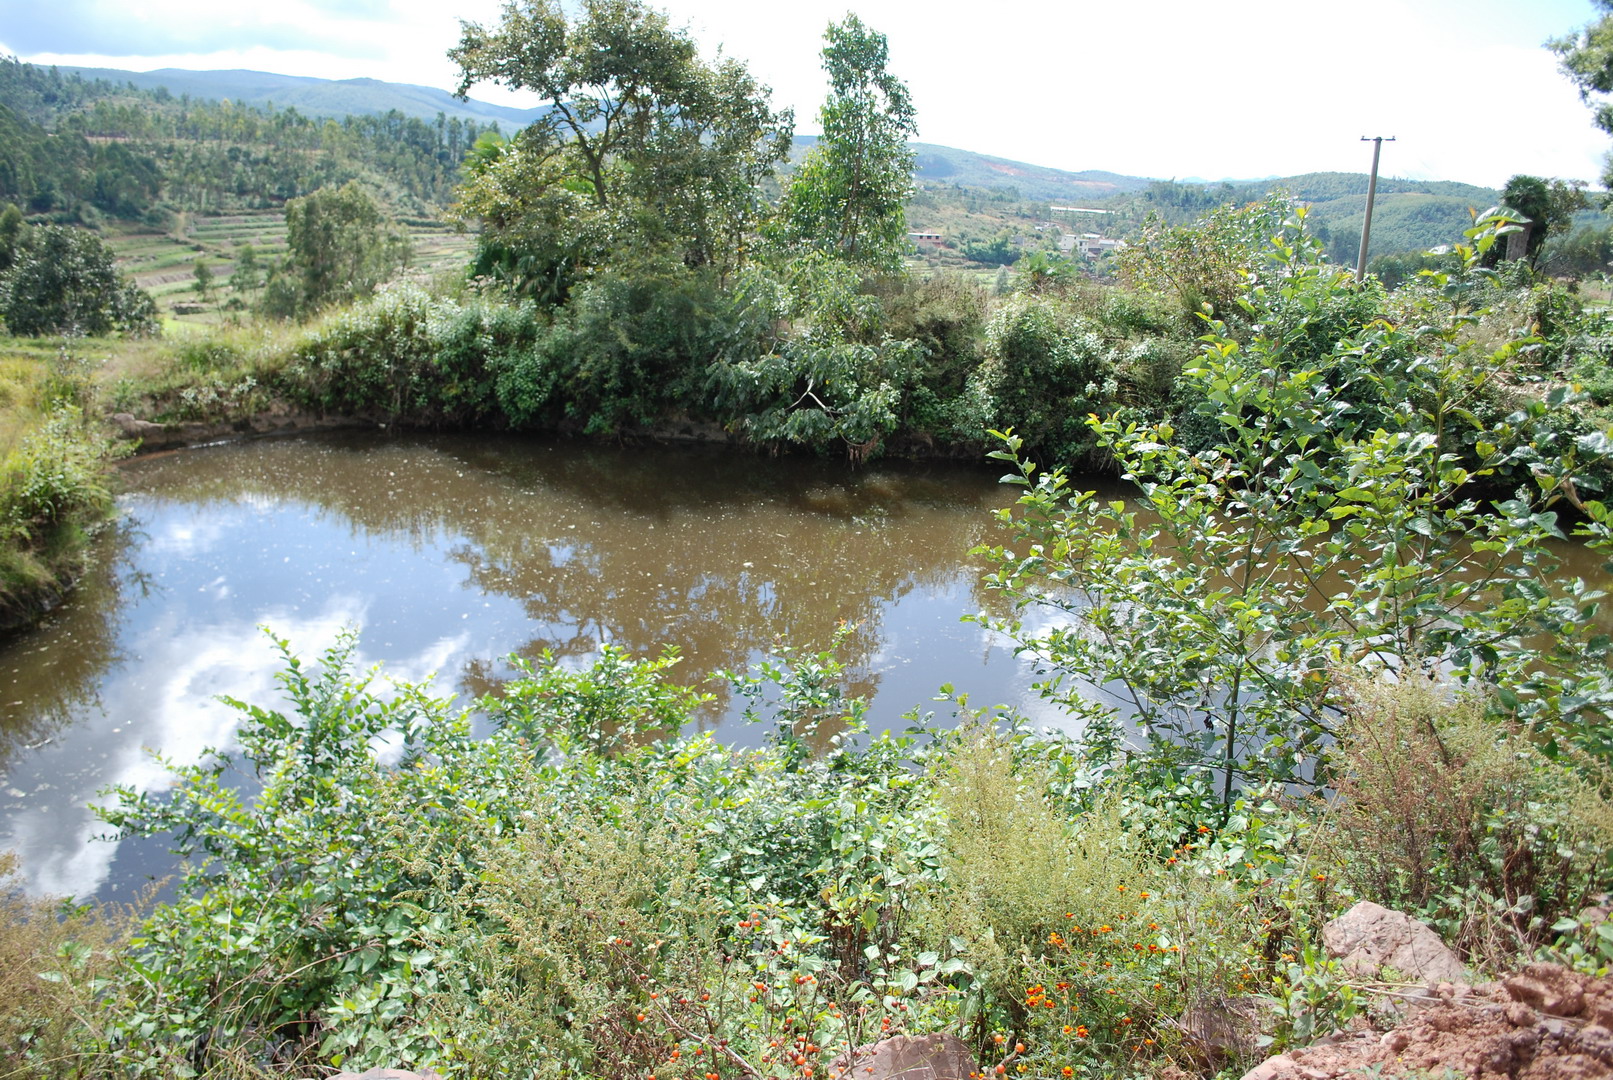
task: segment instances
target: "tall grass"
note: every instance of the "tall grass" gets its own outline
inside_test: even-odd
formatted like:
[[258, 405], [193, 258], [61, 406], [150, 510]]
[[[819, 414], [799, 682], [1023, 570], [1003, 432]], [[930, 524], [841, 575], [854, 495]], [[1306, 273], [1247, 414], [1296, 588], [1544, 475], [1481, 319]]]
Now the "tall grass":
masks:
[[37, 348], [9, 348], [0, 355], [0, 629], [24, 622], [75, 576], [82, 563], [87, 535], [109, 512], [113, 501], [103, 463], [116, 452], [112, 443], [85, 415], [91, 398], [90, 363], [61, 346], [51, 355]]

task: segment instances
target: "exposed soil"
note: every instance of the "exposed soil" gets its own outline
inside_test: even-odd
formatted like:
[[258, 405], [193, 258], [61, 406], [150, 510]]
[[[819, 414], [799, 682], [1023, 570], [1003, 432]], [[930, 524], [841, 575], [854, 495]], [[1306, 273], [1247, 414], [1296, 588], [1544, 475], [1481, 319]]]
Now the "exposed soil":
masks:
[[1551, 964], [1533, 964], [1503, 981], [1473, 987], [1441, 983], [1435, 996], [1415, 1009], [1405, 1022], [1388, 1032], [1366, 1031], [1337, 1037], [1268, 1060], [1244, 1076], [1246, 1080], [1338, 1080], [1368, 1076], [1442, 1080], [1447, 1076], [1491, 1080], [1608, 1080], [1613, 1077], [1613, 977], [1591, 978]]

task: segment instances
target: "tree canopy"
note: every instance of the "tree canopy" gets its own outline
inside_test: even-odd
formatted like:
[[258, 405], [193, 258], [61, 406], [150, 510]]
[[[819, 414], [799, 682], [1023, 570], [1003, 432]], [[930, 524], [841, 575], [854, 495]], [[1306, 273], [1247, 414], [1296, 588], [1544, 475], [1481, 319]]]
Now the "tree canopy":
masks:
[[[141, 333], [154, 329], [155, 306], [150, 296], [116, 271], [113, 254], [95, 234], [77, 227], [48, 225], [16, 228], [8, 252], [10, 267], [0, 274], [0, 316], [9, 332], [20, 335], [68, 334], [101, 335], [120, 330]], [[0, 217], [0, 229], [8, 219], [15, 223], [19, 216], [9, 213]]]
[[1502, 192], [1502, 203], [1527, 219], [1523, 224], [1522, 255], [1534, 266], [1548, 237], [1565, 232], [1572, 226], [1574, 213], [1587, 207], [1582, 183], [1518, 174], [1508, 180]]
[[481, 80], [538, 92], [549, 111], [501, 149], [478, 148], [461, 208], [484, 224], [477, 269], [528, 294], [560, 301], [574, 283], [607, 262], [626, 257], [650, 257], [728, 272], [747, 261], [750, 237], [767, 209], [758, 188], [788, 151], [794, 117], [771, 109], [768, 92], [735, 60], [703, 61], [690, 35], [638, 0], [586, 0], [573, 18], [557, 0], [520, 0], [507, 6], [496, 28], [467, 23], [451, 56], [461, 67], [460, 95]]
[[270, 281], [264, 305], [270, 314], [284, 316], [307, 313], [327, 304], [366, 296], [410, 258], [410, 245], [367, 191], [354, 180], [338, 188], [326, 188], [286, 204], [288, 261], [283, 274]]
[[[1582, 100], [1594, 108], [1596, 126], [1613, 135], [1613, 68], [1613, 0], [1593, 0], [1603, 16], [1579, 31], [1549, 43], [1549, 47], [1560, 56], [1562, 71], [1578, 86]], [[1613, 186], [1613, 160], [1604, 167], [1603, 182], [1605, 186]]]

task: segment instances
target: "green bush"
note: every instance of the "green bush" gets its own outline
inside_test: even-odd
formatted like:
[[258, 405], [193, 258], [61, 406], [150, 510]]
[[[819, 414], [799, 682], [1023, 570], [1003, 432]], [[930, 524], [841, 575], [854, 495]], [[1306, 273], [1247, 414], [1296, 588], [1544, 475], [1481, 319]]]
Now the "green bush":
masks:
[[109, 448], [106, 439], [86, 427], [77, 408], [62, 405], [0, 463], [0, 544], [34, 549], [47, 542], [59, 527], [83, 524], [100, 517], [112, 503], [104, 466]]
[[386, 290], [372, 300], [334, 316], [293, 347], [285, 372], [289, 392], [305, 407], [364, 417], [425, 419], [435, 415], [442, 396], [443, 379], [436, 359], [450, 311], [416, 286], [404, 286]]
[[1035, 452], [1063, 462], [1081, 462], [1097, 443], [1087, 422], [1089, 416], [1108, 412], [1114, 397], [1114, 359], [1099, 333], [1053, 298], [1022, 295], [1010, 299], [997, 310], [985, 328], [985, 358], [973, 377], [980, 396], [984, 399], [994, 428], [1015, 430]]
[[598, 276], [580, 289], [560, 314], [531, 381], [540, 386], [547, 380], [538, 372], [547, 372], [565, 420], [592, 434], [654, 427], [675, 418], [717, 419], [721, 413], [706, 396], [709, 369], [730, 360], [744, 361], [768, 351], [775, 339], [779, 310], [778, 283], [761, 271], [748, 271], [727, 285], [712, 271], [650, 265]]
[[432, 411], [448, 423], [462, 425], [509, 422], [522, 427], [532, 412], [528, 402], [501, 391], [501, 377], [525, 363], [546, 333], [546, 327], [532, 304], [501, 304], [478, 300], [448, 312], [438, 331], [435, 358], [438, 386]]
[[26, 229], [16, 243], [10, 268], [0, 274], [0, 318], [10, 333], [27, 336], [52, 334], [103, 335], [119, 331], [142, 335], [156, 330], [154, 301], [116, 270], [113, 253], [92, 231], [68, 226], [45, 225]]

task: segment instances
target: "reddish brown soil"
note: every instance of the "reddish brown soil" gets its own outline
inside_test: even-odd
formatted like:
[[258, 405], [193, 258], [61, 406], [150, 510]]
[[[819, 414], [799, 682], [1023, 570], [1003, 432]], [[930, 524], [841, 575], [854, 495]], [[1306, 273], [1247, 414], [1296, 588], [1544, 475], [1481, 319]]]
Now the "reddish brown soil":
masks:
[[1591, 978], [1552, 964], [1533, 964], [1505, 980], [1470, 989], [1443, 983], [1436, 1002], [1417, 1009], [1402, 1024], [1387, 1033], [1367, 1032], [1336, 1038], [1268, 1060], [1245, 1076], [1245, 1080], [1335, 1080], [1368, 1076], [1442, 1079], [1450, 1075], [1477, 1080], [1601, 1080], [1613, 1079], [1613, 977]]

